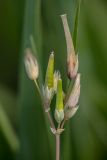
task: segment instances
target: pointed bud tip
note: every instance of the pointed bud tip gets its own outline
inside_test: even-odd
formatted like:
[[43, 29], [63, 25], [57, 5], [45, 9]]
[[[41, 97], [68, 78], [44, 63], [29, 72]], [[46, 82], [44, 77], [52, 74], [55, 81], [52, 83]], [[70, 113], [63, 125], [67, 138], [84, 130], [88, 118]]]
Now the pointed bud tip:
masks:
[[50, 57], [54, 57], [54, 51], [51, 51], [50, 53]]

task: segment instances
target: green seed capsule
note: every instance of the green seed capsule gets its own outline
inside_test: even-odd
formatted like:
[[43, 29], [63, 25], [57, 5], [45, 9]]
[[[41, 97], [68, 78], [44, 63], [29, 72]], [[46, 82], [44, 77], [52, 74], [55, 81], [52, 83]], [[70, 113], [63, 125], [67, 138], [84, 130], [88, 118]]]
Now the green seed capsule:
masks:
[[53, 74], [54, 70], [54, 55], [52, 52], [50, 55], [48, 64], [46, 74], [45, 81], [45, 85], [48, 86], [49, 89], [53, 88], [54, 78], [54, 72]]
[[64, 118], [64, 110], [63, 109], [59, 110], [55, 109], [55, 111], [54, 115], [55, 119], [57, 122], [58, 123], [60, 124]]
[[64, 115], [63, 104], [63, 94], [62, 85], [62, 81], [59, 77], [58, 81], [57, 88], [56, 103], [56, 107], [54, 115], [55, 119], [57, 122], [58, 123], [60, 124], [63, 119], [64, 119]]
[[59, 110], [63, 110], [63, 97], [62, 84], [62, 80], [60, 78], [58, 81], [57, 91], [56, 102], [56, 109]]

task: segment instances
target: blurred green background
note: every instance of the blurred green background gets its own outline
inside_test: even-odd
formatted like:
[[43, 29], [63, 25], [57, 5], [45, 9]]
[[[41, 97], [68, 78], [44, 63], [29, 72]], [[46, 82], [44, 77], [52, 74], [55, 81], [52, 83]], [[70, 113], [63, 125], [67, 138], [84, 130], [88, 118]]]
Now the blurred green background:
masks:
[[[49, 54], [50, 51], [55, 50], [55, 68], [59, 69], [61, 72], [63, 80], [63, 88], [66, 88], [66, 44], [62, 23], [59, 15], [66, 13], [67, 15], [71, 33], [73, 32], [74, 21], [76, 14], [76, 9], [78, 4], [78, 0], [5, 0], [1, 0], [0, 3], [0, 160], [12, 160], [16, 159], [21, 160], [40, 160], [44, 159], [49, 160], [55, 160], [55, 141], [54, 137], [50, 132], [49, 125], [46, 118], [43, 113], [39, 97], [34, 86], [33, 82], [28, 79], [25, 73], [23, 61], [24, 51], [25, 48], [30, 46], [29, 36], [32, 34], [35, 40], [35, 44], [37, 52], [36, 55], [38, 59], [41, 70], [40, 73], [41, 81], [43, 82]], [[79, 30], [77, 48], [79, 55], [80, 71], [82, 75], [81, 82], [81, 90], [80, 107], [77, 113], [66, 126], [66, 130], [61, 137], [61, 156], [62, 160], [69, 160], [73, 159], [78, 160], [107, 160], [107, 4], [106, 0], [83, 0], [81, 4], [81, 11], [79, 17]]]

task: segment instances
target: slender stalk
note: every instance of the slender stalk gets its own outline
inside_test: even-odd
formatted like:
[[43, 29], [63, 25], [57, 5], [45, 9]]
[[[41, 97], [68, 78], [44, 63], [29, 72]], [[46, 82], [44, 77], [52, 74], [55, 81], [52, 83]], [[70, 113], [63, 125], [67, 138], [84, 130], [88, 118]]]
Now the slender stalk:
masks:
[[57, 130], [58, 129], [60, 129], [60, 124], [59, 122]]
[[60, 134], [56, 134], [56, 160], [60, 160]]
[[51, 128], [56, 130], [55, 127], [54, 123], [51, 116], [49, 111], [47, 112], [46, 113], [48, 118], [51, 126]]
[[62, 130], [66, 121], [66, 119], [64, 119], [61, 125], [61, 128]]
[[41, 94], [41, 92], [37, 82], [37, 80], [34, 80], [36, 87], [40, 96], [41, 97], [42, 97]]
[[[46, 112], [48, 119], [50, 123], [51, 127], [52, 128], [56, 130], [55, 127], [54, 123], [51, 116], [49, 111], [47, 112]], [[36, 80], [34, 80], [36, 87], [41, 98], [41, 99], [43, 103], [43, 100], [40, 89]], [[45, 109], [45, 108], [44, 107], [44, 109]]]

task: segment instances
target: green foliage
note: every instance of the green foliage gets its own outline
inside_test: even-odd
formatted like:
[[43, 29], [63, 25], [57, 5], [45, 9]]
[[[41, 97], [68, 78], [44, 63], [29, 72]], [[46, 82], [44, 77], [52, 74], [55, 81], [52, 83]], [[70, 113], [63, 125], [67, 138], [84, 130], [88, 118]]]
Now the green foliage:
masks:
[[[64, 160], [78, 159], [76, 160], [103, 160], [107, 159], [107, 143], [106, 139], [107, 131], [107, 74], [107, 34], [106, 30], [107, 26], [107, 4], [100, 0], [88, 1], [81, 1], [81, 11], [79, 16], [79, 9], [78, 1], [71, 0], [65, 1], [60, 0], [56, 1], [43, 0], [43, 1], [38, 0], [14, 1], [11, 0], [10, 3], [2, 3], [3, 7], [0, 12], [3, 17], [1, 18], [2, 26], [0, 30], [1, 35], [0, 74], [0, 83], [5, 85], [9, 88], [13, 89], [17, 94], [12, 94], [5, 86], [5, 88], [0, 85], [0, 101], [3, 106], [3, 110], [5, 111], [8, 118], [11, 123], [12, 130], [20, 134], [20, 141], [21, 145], [20, 152], [14, 155], [10, 147], [0, 124], [0, 160], [8, 159], [31, 160], [47, 159], [55, 160], [55, 141], [54, 137], [51, 133], [47, 120], [41, 106], [39, 96], [33, 83], [27, 78], [23, 63], [24, 51], [26, 47], [31, 47], [30, 36], [33, 35], [36, 49], [33, 50], [38, 60], [40, 69], [40, 76], [39, 83], [45, 79], [45, 72], [50, 51], [54, 50], [55, 54], [55, 67], [61, 71], [63, 82], [63, 88], [66, 89], [65, 85], [67, 80], [66, 78], [66, 46], [64, 33], [60, 15], [66, 13], [68, 16], [68, 20], [71, 31], [73, 34], [74, 44], [76, 49], [79, 54], [79, 58], [81, 77], [81, 89], [82, 87], [80, 102], [80, 107], [77, 113], [66, 126], [66, 130], [61, 137], [61, 158]], [[20, 49], [20, 44], [22, 41], [20, 56], [18, 53]], [[18, 92], [16, 89], [16, 83], [18, 80]], [[23, 24], [23, 32], [21, 32], [21, 27]], [[18, 61], [20, 66], [18, 71]], [[18, 109], [16, 103], [18, 99]], [[78, 16], [80, 18], [78, 23]], [[22, 22], [23, 16], [24, 20]]]

